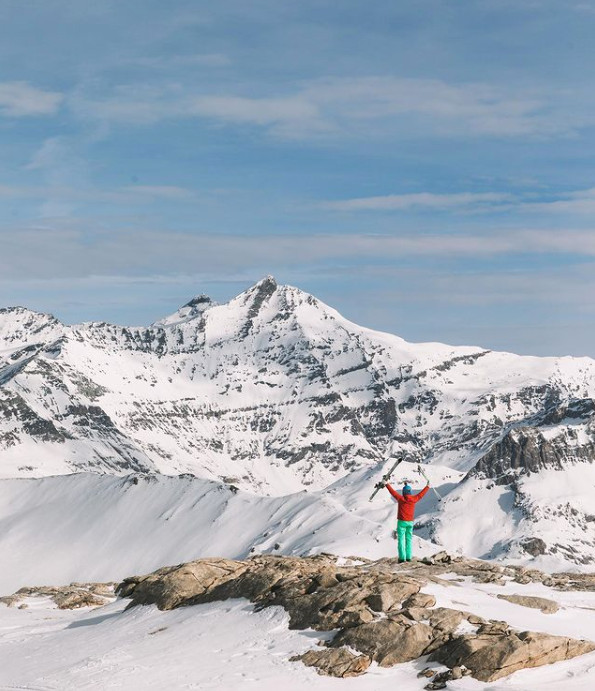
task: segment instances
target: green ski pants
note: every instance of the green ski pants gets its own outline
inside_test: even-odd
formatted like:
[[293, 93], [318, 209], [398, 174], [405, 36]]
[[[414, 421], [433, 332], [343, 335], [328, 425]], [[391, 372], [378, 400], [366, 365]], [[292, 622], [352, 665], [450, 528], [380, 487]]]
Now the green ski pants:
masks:
[[411, 561], [412, 555], [412, 543], [413, 521], [406, 521], [398, 520], [397, 525], [398, 549], [398, 559], [404, 561]]

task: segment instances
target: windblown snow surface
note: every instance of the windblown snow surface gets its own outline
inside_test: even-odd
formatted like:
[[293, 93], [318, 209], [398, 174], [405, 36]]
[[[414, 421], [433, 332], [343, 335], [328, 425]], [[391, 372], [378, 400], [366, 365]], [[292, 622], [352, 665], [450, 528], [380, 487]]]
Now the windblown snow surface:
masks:
[[[278, 285], [269, 277], [224, 306], [200, 295], [173, 315], [145, 329], [96, 323], [67, 327], [52, 317], [16, 307], [0, 313], [0, 595], [27, 585], [60, 585], [75, 581], [111, 581], [204, 556], [243, 558], [254, 553], [305, 554], [328, 553], [373, 558], [395, 555], [395, 507], [386, 491], [367, 501], [391, 454], [406, 456], [394, 478], [424, 485], [416, 469], [420, 460], [441, 498], [430, 492], [418, 506], [414, 548], [417, 557], [444, 549], [455, 554], [522, 563], [546, 570], [592, 570], [595, 559], [595, 362], [587, 358], [530, 358], [469, 347], [407, 343], [396, 336], [364, 330], [298, 289]], [[254, 611], [246, 601], [214, 603], [168, 613], [144, 606], [124, 613], [122, 601], [94, 611], [62, 612], [35, 598], [23, 611], [0, 606], [0, 689], [236, 689], [238, 685], [256, 689], [422, 689], [415, 675], [423, 661], [387, 669], [373, 667], [365, 676], [350, 680], [326, 679], [287, 658], [316, 644], [320, 633], [289, 631], [283, 610]], [[440, 604], [460, 607], [528, 629], [595, 639], [595, 593], [546, 593], [543, 586], [516, 586], [516, 592], [549, 596], [564, 606], [556, 615], [544, 615], [495, 599], [490, 586], [459, 582], [446, 592], [435, 590]], [[522, 672], [488, 686], [468, 678], [448, 684], [451, 689], [592, 690], [595, 686], [595, 656]]]
[[[61, 611], [51, 607], [47, 601], [32, 600], [24, 611], [0, 607], [0, 688], [33, 690], [150, 689], [161, 691], [175, 689], [276, 691], [281, 688], [298, 691], [420, 691], [428, 680], [417, 679], [416, 674], [427, 665], [440, 670], [445, 668], [421, 660], [381, 669], [374, 663], [363, 677], [349, 679], [336, 679], [320, 676], [313, 670], [288, 659], [315, 646], [326, 634], [314, 631], [290, 631], [286, 613], [280, 607], [257, 611], [246, 600], [233, 600], [162, 612], [151, 605], [123, 611], [127, 601], [117, 601], [98, 610], [86, 611]], [[555, 594], [564, 606], [557, 614], [547, 615], [495, 599], [494, 587], [454, 584], [445, 594], [438, 592], [439, 604], [470, 602], [482, 616], [498, 619], [505, 614], [533, 630], [558, 632], [579, 631], [587, 638], [595, 638], [594, 594]], [[487, 684], [469, 678], [448, 682], [448, 689], [460, 691], [592, 691], [595, 685], [595, 653], [569, 661], [518, 672], [507, 678]], [[525, 586], [522, 594], [544, 594], [545, 589]]]
[[[76, 581], [109, 581], [202, 556], [245, 557], [253, 553], [314, 554], [322, 551], [373, 558], [395, 555], [395, 506], [384, 489], [371, 504], [367, 499], [379, 469], [357, 471], [318, 492], [303, 491], [283, 497], [261, 497], [223, 484], [197, 478], [142, 475], [119, 477], [86, 473], [36, 479], [6, 480], [0, 483], [0, 553], [10, 555], [0, 571], [0, 590], [7, 593], [24, 584], [61, 584]], [[423, 682], [415, 676], [426, 664], [424, 660], [383, 669], [374, 665], [363, 677], [347, 680], [327, 679], [289, 658], [314, 646], [326, 635], [312, 631], [289, 631], [286, 612], [276, 608], [256, 612], [247, 601], [228, 601], [161, 613], [153, 606], [124, 611], [125, 600], [95, 610], [59, 611], [48, 600], [29, 598], [27, 610], [10, 609], [0, 604], [0, 689], [234, 689], [239, 684], [248, 689], [345, 689], [350, 690], [423, 689]], [[537, 584], [482, 585], [469, 581], [424, 588], [435, 595], [439, 606], [466, 609], [487, 618], [506, 619], [512, 626], [574, 637], [595, 638], [595, 593], [558, 592]], [[595, 654], [517, 674], [496, 683], [484, 684], [468, 678], [448, 683], [450, 689], [590, 691], [595, 683]], [[474, 489], [455, 506], [466, 500], [477, 529], [475, 533], [459, 521], [460, 546], [482, 550], [490, 531], [499, 534], [509, 514], [499, 492], [493, 506], [474, 507]], [[557, 614], [544, 614], [494, 598], [500, 592], [548, 597], [563, 605]], [[445, 497], [455, 492], [462, 474], [447, 468], [429, 467], [432, 485]], [[418, 523], [422, 525], [437, 516], [438, 498], [430, 493], [419, 506]], [[413, 546], [417, 556], [435, 553], [438, 546], [416, 535]], [[406, 463], [400, 475], [413, 477], [415, 466]]]

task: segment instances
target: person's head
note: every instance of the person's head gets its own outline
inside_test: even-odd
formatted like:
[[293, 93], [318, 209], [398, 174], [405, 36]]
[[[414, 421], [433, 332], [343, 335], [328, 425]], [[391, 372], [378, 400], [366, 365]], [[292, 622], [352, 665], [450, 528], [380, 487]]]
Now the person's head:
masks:
[[402, 491], [403, 496], [411, 495], [412, 491], [410, 485], [407, 483], [405, 483]]

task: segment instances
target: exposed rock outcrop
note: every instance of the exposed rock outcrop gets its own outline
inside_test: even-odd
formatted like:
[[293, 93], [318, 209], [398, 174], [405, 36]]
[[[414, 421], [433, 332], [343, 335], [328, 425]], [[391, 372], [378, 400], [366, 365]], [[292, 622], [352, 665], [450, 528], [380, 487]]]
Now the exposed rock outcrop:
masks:
[[559, 609], [559, 605], [554, 601], [546, 598], [522, 595], [514, 594], [509, 595], [499, 594], [497, 598], [516, 604], [527, 607], [541, 610], [544, 613], [556, 613]]
[[566, 660], [593, 651], [595, 646], [592, 642], [527, 631], [518, 633], [507, 628], [486, 624], [480, 628], [476, 635], [465, 635], [454, 638], [432, 654], [430, 660], [437, 661], [450, 667], [463, 664], [472, 670], [472, 675], [478, 680], [488, 682], [501, 678], [521, 669], [531, 668]]
[[115, 583], [72, 583], [67, 586], [41, 586], [23, 587], [13, 594], [8, 596], [0, 597], [0, 602], [12, 607], [26, 608], [28, 604], [24, 602], [27, 598], [48, 597], [56, 604], [59, 609], [76, 609], [84, 607], [96, 607], [103, 606], [112, 601], [115, 596], [114, 591]]
[[302, 655], [290, 658], [291, 661], [300, 661], [308, 666], [315, 667], [319, 673], [324, 675], [344, 678], [358, 676], [365, 672], [371, 663], [370, 657], [363, 655], [356, 655], [345, 648], [328, 649], [311, 650]]
[[514, 471], [522, 471], [528, 473], [535, 473], [548, 468], [562, 469], [568, 463], [581, 461], [591, 463], [595, 461], [595, 439], [586, 440], [580, 444], [568, 437], [569, 432], [563, 429], [558, 436], [545, 435], [538, 427], [526, 426], [511, 429], [503, 438], [492, 446], [486, 454], [482, 456], [469, 474], [470, 476], [479, 475], [501, 481], [513, 478]]
[[[259, 608], [281, 606], [288, 612], [290, 628], [337, 632], [324, 648], [309, 651], [296, 657], [323, 674], [340, 677], [363, 674], [373, 660], [384, 667], [426, 656], [451, 668], [449, 680], [465, 668], [478, 680], [491, 681], [521, 669], [572, 658], [595, 649], [595, 643], [528, 631], [516, 632], [505, 622], [484, 619], [470, 612], [436, 606], [435, 597], [421, 590], [431, 582], [450, 584], [439, 575], [447, 572], [471, 577], [480, 582], [504, 583], [504, 579], [544, 582], [563, 588], [568, 587], [569, 574], [551, 576], [519, 567], [507, 567], [459, 557], [454, 559], [444, 552], [424, 561], [400, 565], [392, 558], [358, 565], [338, 565], [335, 557], [326, 554], [307, 558], [261, 555], [245, 561], [205, 559], [162, 569], [148, 575], [128, 578], [116, 589], [120, 595], [131, 598], [131, 606], [150, 603], [165, 609], [239, 597], [247, 598]], [[505, 598], [514, 603], [550, 611], [557, 604], [550, 600], [510, 595]], [[433, 679], [428, 688], [445, 688], [447, 676]]]

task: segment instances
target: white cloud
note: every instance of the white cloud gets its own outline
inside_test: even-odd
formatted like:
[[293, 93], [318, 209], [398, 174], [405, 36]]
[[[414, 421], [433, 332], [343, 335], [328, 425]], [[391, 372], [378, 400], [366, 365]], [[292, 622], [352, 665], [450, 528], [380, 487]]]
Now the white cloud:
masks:
[[445, 194], [438, 194], [427, 192], [351, 198], [342, 200], [331, 200], [320, 203], [319, 207], [327, 210], [343, 212], [374, 211], [402, 211], [419, 209], [440, 210], [453, 210], [464, 209], [483, 212], [510, 210], [521, 212], [536, 212], [550, 214], [583, 215], [595, 214], [595, 188], [562, 193], [556, 197], [543, 201], [529, 201], [530, 196], [495, 193], [480, 193], [468, 192]]
[[168, 70], [174, 68], [193, 67], [197, 66], [202, 67], [224, 67], [230, 65], [232, 61], [228, 56], [222, 53], [198, 53], [200, 54], [178, 55], [137, 58], [130, 61], [133, 64], [152, 69], [157, 69]]
[[550, 213], [579, 214], [595, 214], [595, 188], [591, 188], [567, 193], [559, 198], [541, 202], [525, 203], [521, 206], [523, 211], [536, 211]]
[[554, 125], [539, 117], [539, 112], [546, 103], [545, 95], [540, 95], [478, 83], [453, 83], [432, 79], [413, 79], [390, 77], [363, 77], [359, 78], [332, 78], [318, 80], [307, 86], [304, 92], [307, 97], [334, 113], [341, 120], [346, 119], [353, 126], [357, 123], [407, 116], [415, 116], [429, 119], [423, 126], [443, 134], [465, 134], [511, 136], [549, 132]]
[[512, 195], [493, 193], [467, 193], [437, 194], [425, 192], [420, 193], [366, 197], [332, 201], [321, 203], [322, 208], [337, 211], [404, 210], [423, 208], [437, 210], [482, 205], [490, 207], [505, 202], [509, 202], [513, 199]]
[[[385, 136], [406, 131], [408, 137], [425, 135], [450, 136], [488, 136], [507, 137], [568, 135], [594, 120], [590, 108], [569, 108], [567, 95], [542, 91], [499, 87], [476, 83], [449, 83], [441, 80], [370, 76], [357, 78], [325, 78], [304, 83], [289, 93], [261, 96], [232, 93], [198, 93], [176, 84], [156, 87], [134, 85], [118, 86], [107, 96], [76, 94], [71, 100], [72, 109], [85, 117], [118, 122], [150, 124], [166, 119], [203, 117], [222, 124], [258, 126], [277, 136], [292, 138], [316, 137], [321, 135]], [[559, 103], [564, 99], [564, 109]]]
[[275, 134], [292, 137], [304, 133], [310, 134], [331, 129], [330, 123], [322, 118], [317, 104], [313, 101], [299, 95], [294, 97], [268, 98], [250, 98], [234, 96], [205, 96], [192, 99], [189, 104], [189, 114], [210, 118], [228, 123], [249, 124], [270, 127]]
[[178, 201], [189, 200], [198, 196], [196, 192], [184, 187], [165, 185], [140, 185], [126, 186], [110, 189], [100, 189], [87, 186], [78, 187], [66, 185], [16, 186], [0, 185], [0, 198], [11, 199], [32, 199], [53, 200], [60, 203], [101, 202], [108, 202], [116, 204], [127, 204], [147, 202], [156, 199], [166, 199]]
[[63, 100], [63, 95], [56, 92], [46, 91], [32, 86], [25, 82], [6, 82], [0, 83], [0, 114], [9, 117], [18, 117], [52, 115], [57, 112]]
[[195, 192], [183, 187], [167, 185], [136, 185], [132, 186], [126, 186], [121, 188], [122, 192], [127, 192], [153, 198], [160, 198], [176, 200], [181, 200], [190, 198], [195, 196]]
[[563, 254], [588, 258], [595, 257], [595, 231], [591, 229], [568, 231], [558, 229], [503, 231], [494, 230], [483, 234], [421, 234], [400, 236], [378, 235], [261, 235], [257, 236], [160, 232], [139, 228], [135, 230], [127, 223], [125, 230], [107, 230], [93, 231], [93, 242], [88, 244], [89, 223], [72, 221], [69, 225], [54, 229], [49, 222], [44, 227], [11, 229], [0, 232], [3, 250], [0, 256], [0, 274], [6, 278], [17, 278], [24, 273], [30, 277], [75, 276], [94, 274], [134, 274], [157, 270], [164, 274], [206, 272], [226, 274], [267, 266], [294, 267], [332, 262], [351, 262], [360, 265], [366, 261], [399, 262], [405, 258], [426, 257], [444, 259], [480, 260], [496, 256]]

